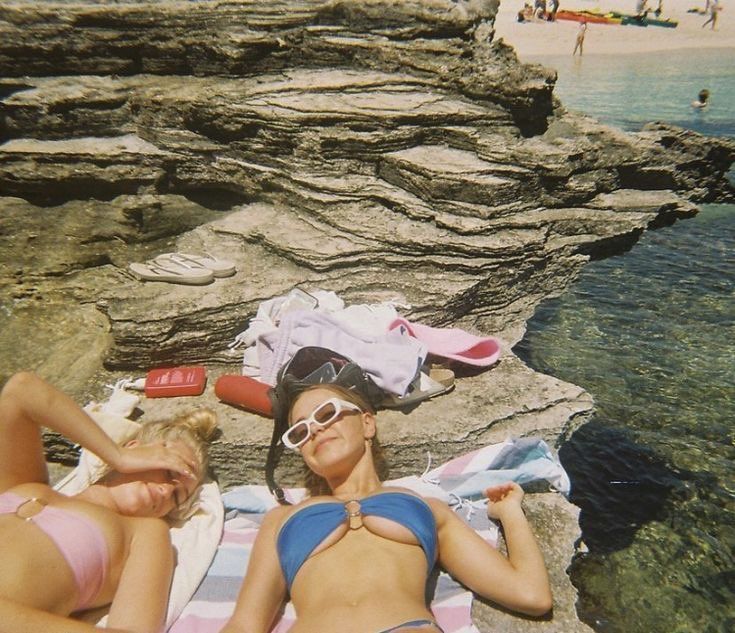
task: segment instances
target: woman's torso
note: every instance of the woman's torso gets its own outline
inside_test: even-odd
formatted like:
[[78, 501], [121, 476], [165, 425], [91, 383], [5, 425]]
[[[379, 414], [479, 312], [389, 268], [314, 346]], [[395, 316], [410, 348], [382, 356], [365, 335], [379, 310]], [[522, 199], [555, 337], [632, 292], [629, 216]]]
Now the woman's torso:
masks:
[[[297, 613], [297, 622], [291, 630], [295, 633], [342, 631], [348, 630], [377, 631], [411, 620], [432, 618], [426, 604], [427, 579], [432, 570], [436, 553], [436, 531], [431, 502], [424, 501], [409, 491], [395, 488], [385, 488], [362, 499], [368, 509], [352, 519], [353, 527], [349, 527], [349, 517], [340, 522], [299, 567], [290, 589], [291, 598]], [[346, 503], [330, 497], [317, 497], [284, 511], [279, 536], [288, 522], [308, 506], [321, 506], [328, 512]], [[401, 518], [394, 520], [372, 514], [386, 497], [380, 498], [387, 493], [395, 506], [394, 514], [402, 500], [399, 495], [409, 496], [421, 503], [408, 503]], [[432, 551], [427, 529], [417, 537], [414, 531], [419, 523], [430, 523], [435, 546]], [[308, 539], [308, 526], [299, 525], [292, 539]], [[347, 506], [346, 513], [360, 509], [355, 506]]]
[[[4, 510], [0, 516], [0, 558], [3, 562], [3, 572], [0, 576], [0, 596], [47, 612], [67, 615], [82, 608], [92, 608], [110, 603], [117, 587], [135, 527], [135, 521], [121, 516], [106, 508], [59, 494], [45, 484], [21, 484], [2, 493]], [[81, 554], [71, 566], [66, 557]]]

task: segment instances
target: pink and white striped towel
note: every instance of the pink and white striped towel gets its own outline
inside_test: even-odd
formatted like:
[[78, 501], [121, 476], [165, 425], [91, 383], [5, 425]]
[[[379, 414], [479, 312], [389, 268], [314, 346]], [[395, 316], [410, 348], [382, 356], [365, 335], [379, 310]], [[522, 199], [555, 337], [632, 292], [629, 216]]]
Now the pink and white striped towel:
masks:
[[[565, 494], [569, 493], [569, 480], [557, 459], [542, 440], [526, 438], [485, 447], [454, 459], [418, 477], [407, 477], [385, 483], [412, 489], [422, 495], [440, 498], [451, 504], [462, 518], [493, 546], [497, 543], [498, 530], [496, 525], [487, 519], [481, 492], [489, 485], [510, 479], [523, 484], [543, 482]], [[265, 486], [249, 485], [236, 488], [222, 495], [229, 512], [222, 538], [213, 562], [194, 596], [169, 631], [173, 633], [217, 633], [223, 628], [233, 611], [238, 592], [247, 568], [250, 552], [265, 512], [276, 504]], [[471, 621], [472, 594], [443, 571], [436, 576], [431, 608], [439, 624], [446, 633], [480, 633]], [[288, 603], [272, 633], [285, 633], [296, 620], [292, 605]], [[287, 495], [290, 501], [298, 501], [303, 495], [303, 490], [288, 490]]]

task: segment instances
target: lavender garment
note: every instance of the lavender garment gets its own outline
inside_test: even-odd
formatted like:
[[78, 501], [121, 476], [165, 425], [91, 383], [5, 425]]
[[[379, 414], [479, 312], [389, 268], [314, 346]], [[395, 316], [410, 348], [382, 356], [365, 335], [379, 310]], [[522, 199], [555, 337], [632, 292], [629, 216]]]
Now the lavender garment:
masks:
[[275, 384], [278, 370], [302, 347], [315, 346], [327, 348], [346, 356], [362, 367], [382, 389], [388, 392], [402, 396], [416, 377], [426, 357], [427, 351], [425, 344], [396, 330], [385, 333], [372, 335], [349, 326], [330, 315], [311, 311], [297, 311], [284, 315], [277, 331], [265, 333], [258, 337], [257, 345], [262, 381], [271, 385]]

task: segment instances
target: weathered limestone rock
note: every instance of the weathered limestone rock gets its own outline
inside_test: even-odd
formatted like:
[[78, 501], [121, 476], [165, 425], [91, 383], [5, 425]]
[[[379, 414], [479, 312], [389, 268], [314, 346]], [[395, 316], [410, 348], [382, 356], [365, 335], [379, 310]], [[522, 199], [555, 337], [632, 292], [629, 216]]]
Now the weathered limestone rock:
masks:
[[[542, 436], [556, 447], [592, 412], [592, 398], [581, 389], [527, 369], [511, 352], [538, 303], [565, 290], [587, 260], [628, 249], [645, 229], [696, 213], [695, 202], [734, 198], [725, 174], [735, 158], [735, 143], [656, 124], [631, 135], [565, 111], [553, 98], [554, 71], [520, 64], [508, 45], [492, 42], [496, 0], [351, 0], [148, 2], [0, 2], [0, 343], [2, 376], [21, 369], [34, 369], [83, 400], [105, 397], [104, 384], [158, 365], [202, 362], [210, 368], [210, 386], [202, 398], [143, 401], [146, 416], [161, 417], [188, 405], [210, 404], [221, 417], [223, 434], [213, 447], [213, 463], [224, 485], [261, 480], [271, 422], [217, 402], [211, 389], [218, 374], [239, 372], [240, 357], [227, 347], [263, 301], [299, 287], [333, 289], [349, 303], [401, 302], [409, 319], [497, 335], [506, 343], [500, 363], [489, 371], [459, 374], [455, 391], [406, 412], [381, 413], [380, 433], [395, 476], [422, 471], [427, 450], [436, 462], [508, 436]], [[478, 603], [475, 617], [482, 631], [586, 631], [573, 612], [576, 594], [565, 572], [579, 534], [575, 509], [556, 495], [529, 495], [528, 509], [548, 555], [556, 599], [554, 618], [528, 621]], [[139, 282], [126, 271], [129, 264], [172, 250], [215, 252], [237, 263], [237, 275], [200, 287]], [[283, 483], [297, 482], [298, 460], [285, 457], [278, 473]], [[55, 459], [71, 459], [74, 449], [50, 435], [48, 448]]]
[[480, 631], [497, 633], [591, 633], [592, 628], [577, 620], [575, 608], [576, 592], [569, 590], [566, 574], [566, 568], [575, 551], [571, 543], [563, 539], [562, 543], [558, 542], [559, 535], [573, 532], [577, 527], [577, 515], [575, 508], [558, 495], [551, 493], [527, 496], [526, 513], [540, 541], [545, 544], [556, 543], [556, 546], [544, 546], [544, 554], [549, 571], [551, 584], [554, 589], [554, 613], [539, 619], [520, 617], [477, 599], [473, 606], [473, 621]]

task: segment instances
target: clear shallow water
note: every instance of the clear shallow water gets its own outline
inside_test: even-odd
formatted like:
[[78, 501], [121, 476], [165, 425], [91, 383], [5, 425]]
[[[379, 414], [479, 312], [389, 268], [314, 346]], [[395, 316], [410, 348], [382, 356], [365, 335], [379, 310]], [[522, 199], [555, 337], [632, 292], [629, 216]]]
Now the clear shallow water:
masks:
[[[580, 592], [579, 615], [597, 631], [608, 633], [722, 633], [735, 630], [735, 279], [735, 205], [705, 205], [697, 217], [646, 234], [629, 253], [589, 264], [565, 296], [541, 305], [516, 351], [537, 369], [581, 385], [595, 396], [598, 413], [593, 421], [579, 430], [561, 450], [562, 461], [573, 479], [573, 501], [582, 508], [580, 521], [589, 553], [574, 564], [573, 579]], [[559, 70], [558, 93], [565, 105], [633, 131], [649, 120], [667, 121], [708, 134], [735, 137], [735, 52], [690, 51], [614, 58], [546, 59], [542, 62]], [[712, 91], [712, 104], [706, 112], [694, 112], [688, 105], [703, 86]]]
[[[557, 69], [558, 79], [555, 91], [566, 107], [584, 112], [601, 120], [629, 130], [639, 130], [643, 124], [652, 121], [665, 121], [709, 135], [735, 137], [733, 105], [735, 101], [735, 49], [671, 51], [630, 55], [553, 56], [523, 59]], [[710, 90], [710, 105], [704, 109], [690, 108], [702, 88]]]

